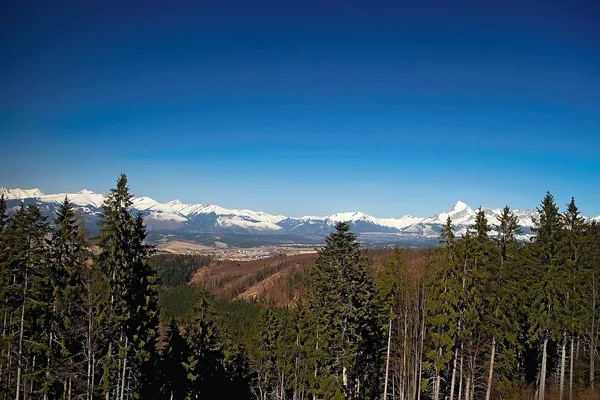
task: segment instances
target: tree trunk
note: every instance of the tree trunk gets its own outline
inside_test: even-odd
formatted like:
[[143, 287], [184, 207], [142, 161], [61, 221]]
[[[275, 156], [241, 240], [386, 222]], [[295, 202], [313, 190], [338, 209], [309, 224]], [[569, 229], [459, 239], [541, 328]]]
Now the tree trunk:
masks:
[[463, 351], [463, 347], [461, 342], [461, 348], [460, 365], [459, 378], [459, 382], [458, 399], [461, 400], [462, 398], [463, 377], [463, 358], [464, 356]]
[[545, 400], [545, 395], [546, 375], [547, 353], [547, 347], [548, 339], [546, 334], [544, 338], [542, 359], [540, 371], [539, 394], [538, 400]]
[[567, 341], [566, 332], [563, 332], [563, 337], [562, 352], [561, 357], [560, 378], [559, 399], [559, 400], [563, 400], [564, 392], [564, 380], [565, 376], [566, 354], [566, 343]]
[[471, 376], [471, 387], [470, 396], [470, 400], [474, 400], [475, 394], [475, 387], [474, 376]]
[[26, 302], [27, 290], [27, 278], [28, 280], [27, 272], [25, 272], [24, 286], [23, 291], [23, 302], [21, 310], [20, 328], [19, 335], [18, 353], [17, 362], [17, 374], [16, 391], [15, 400], [20, 400], [21, 381], [22, 367], [22, 353], [24, 330], [25, 302]]
[[87, 398], [91, 400], [92, 396], [92, 392], [93, 380], [91, 369], [92, 369], [92, 358], [91, 354], [92, 350], [92, 312], [90, 307], [88, 316], [88, 320], [87, 355]]
[[490, 400], [493, 377], [494, 368], [495, 354], [496, 344], [495, 337], [493, 337], [492, 346], [491, 351], [490, 366], [487, 385], [486, 400]]
[[592, 390], [594, 389], [595, 371], [595, 346], [596, 348], [595, 339], [595, 325], [596, 303], [596, 295], [595, 276], [596, 275], [592, 274], [592, 319], [590, 347], [590, 352], [589, 375], [589, 383]]
[[471, 379], [468, 375], [466, 378], [466, 384], [464, 400], [469, 400], [470, 390]]
[[454, 400], [455, 383], [456, 377], [457, 366], [458, 352], [458, 348], [456, 348], [454, 354], [453, 368], [452, 372], [451, 383], [450, 396], [450, 400]]
[[570, 363], [569, 384], [569, 400], [572, 400], [573, 388], [573, 383], [574, 363], [574, 338], [572, 335], [571, 339], [570, 358]]
[[120, 400], [123, 400], [124, 398], [125, 387], [126, 377], [127, 355], [128, 345], [128, 338], [129, 337], [125, 336], [125, 349], [126, 349], [125, 353], [125, 357], [123, 361], [123, 368], [121, 386]]
[[435, 400], [439, 400], [439, 396], [441, 380], [441, 376], [440, 371], [436, 371], [435, 385], [434, 390], [434, 395], [433, 399]]
[[392, 324], [392, 320], [390, 317], [389, 321], [388, 338], [387, 348], [386, 367], [385, 374], [384, 387], [384, 391], [383, 400], [387, 400], [388, 377], [389, 371], [390, 352], [391, 342]]
[[[422, 372], [422, 362], [424, 342], [425, 330], [425, 308], [424, 303], [421, 307], [422, 311], [421, 320], [421, 330], [420, 341], [419, 362], [418, 383], [417, 388], [418, 386], [417, 395], [417, 400], [420, 400], [421, 396], [421, 389], [420, 384], [421, 386]], [[422, 294], [422, 298], [425, 299], [425, 291], [423, 286]]]
[[405, 314], [404, 315], [403, 343], [403, 349], [402, 347], [403, 356], [401, 378], [402, 376], [401, 385], [401, 399], [404, 400], [406, 395], [408, 394], [408, 373], [406, 364], [407, 356], [407, 349], [408, 325], [407, 320], [408, 310], [404, 310]]

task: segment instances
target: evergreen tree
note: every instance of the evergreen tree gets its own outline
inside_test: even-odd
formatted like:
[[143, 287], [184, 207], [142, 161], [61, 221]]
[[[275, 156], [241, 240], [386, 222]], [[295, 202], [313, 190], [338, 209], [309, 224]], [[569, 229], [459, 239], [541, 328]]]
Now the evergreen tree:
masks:
[[268, 306], [261, 311], [258, 322], [258, 334], [256, 347], [255, 362], [253, 369], [255, 373], [255, 381], [253, 385], [253, 389], [256, 397], [260, 400], [264, 400], [275, 397], [279, 394], [277, 388], [279, 387], [278, 376], [278, 345], [281, 340], [280, 324], [274, 308], [274, 304], [271, 300]]
[[47, 359], [48, 345], [49, 300], [47, 296], [46, 272], [47, 258], [46, 236], [50, 230], [45, 217], [37, 205], [22, 205], [11, 218], [3, 234], [6, 252], [4, 256], [3, 271], [5, 286], [2, 290], [6, 304], [5, 323], [6, 332], [3, 336], [3, 346], [7, 349], [9, 357], [7, 362], [5, 379], [7, 394], [17, 400], [33, 394], [45, 391], [45, 367]]
[[217, 398], [223, 391], [226, 376], [224, 366], [224, 360], [223, 347], [215, 320], [214, 311], [207, 298], [207, 294], [204, 292], [194, 310], [195, 319], [187, 326], [186, 342], [189, 349], [187, 359], [183, 364], [187, 374], [188, 382], [187, 399], [210, 399]]
[[347, 223], [337, 223], [334, 231], [327, 237], [325, 246], [319, 250], [314, 267], [311, 271], [309, 306], [314, 317], [316, 340], [315, 396], [321, 398], [336, 398], [342, 395], [346, 399], [364, 399], [373, 398], [379, 394], [380, 365], [382, 342], [381, 328], [378, 323], [378, 315], [375, 303], [373, 283], [367, 272], [367, 263], [361, 252], [358, 241]]
[[545, 400], [545, 395], [548, 361], [548, 345], [550, 340], [562, 336], [561, 318], [564, 311], [566, 289], [564, 284], [565, 277], [560, 265], [560, 249], [562, 229], [561, 215], [552, 195], [548, 192], [542, 201], [541, 205], [538, 209], [539, 218], [534, 220], [534, 226], [533, 230], [536, 234], [534, 245], [534, 252], [536, 256], [536, 272], [534, 280], [530, 286], [533, 297], [530, 312], [531, 325], [529, 329], [530, 341], [541, 344], [541, 357], [539, 369], [538, 400]]
[[[507, 205], [505, 206], [498, 218], [498, 223], [495, 227], [498, 234], [494, 241], [499, 255], [499, 264], [494, 263], [490, 271], [489, 299], [493, 302], [492, 312], [488, 316], [485, 323], [496, 345], [495, 351], [497, 360], [490, 360], [490, 376], [496, 376], [500, 382], [509, 382], [517, 377], [515, 361], [520, 330], [518, 313], [520, 305], [519, 301], [521, 292], [515, 279], [518, 270], [523, 269], [519, 262], [519, 253], [523, 250], [517, 239], [518, 235], [522, 233], [517, 218]], [[490, 392], [490, 385], [488, 380], [488, 392]]]
[[0, 233], [3, 232], [6, 225], [8, 219], [6, 202], [3, 194], [1, 194], [0, 197]]
[[584, 318], [585, 310], [583, 306], [584, 294], [581, 289], [585, 286], [583, 279], [581, 260], [584, 245], [583, 240], [585, 228], [585, 222], [578, 209], [572, 196], [563, 215], [563, 245], [565, 269], [565, 279], [567, 294], [563, 327], [559, 398], [562, 400], [564, 393], [564, 384], [567, 353], [567, 342], [570, 341], [569, 398], [572, 398], [575, 350], [575, 338], [580, 335], [582, 327], [581, 322]]
[[183, 364], [187, 361], [186, 357], [189, 352], [186, 340], [182, 336], [175, 320], [173, 318], [169, 324], [166, 340], [166, 346], [162, 353], [161, 367], [163, 388], [162, 392], [165, 399], [184, 399], [187, 394], [186, 390], [187, 386], [187, 374]]
[[54, 222], [55, 226], [49, 243], [50, 253], [48, 265], [48, 287], [51, 291], [50, 297], [52, 302], [49, 332], [49, 352], [47, 369], [48, 389], [48, 394], [51, 398], [68, 397], [71, 389], [84, 390], [85, 385], [82, 381], [84, 360], [83, 347], [86, 335], [86, 320], [85, 311], [82, 307], [84, 290], [83, 285], [83, 271], [87, 255], [84, 239], [74, 211], [67, 197], [57, 210]]
[[157, 361], [155, 346], [158, 330], [158, 314], [156, 282], [151, 269], [146, 262], [152, 249], [145, 244], [146, 233], [141, 215], [133, 216], [129, 210], [132, 204], [126, 176], [122, 174], [117, 181], [116, 189], [112, 189], [104, 205], [104, 213], [100, 221], [100, 234], [98, 240], [101, 251], [96, 258], [96, 264], [105, 275], [110, 288], [110, 299], [102, 327], [102, 335], [105, 339], [102, 363], [102, 378], [104, 394], [108, 398], [137, 398], [147, 390], [153, 390], [150, 365], [154, 365]]
[[454, 228], [449, 217], [440, 234], [440, 241], [443, 245], [434, 251], [430, 272], [426, 284], [427, 299], [425, 308], [427, 329], [429, 335], [430, 347], [425, 354], [426, 360], [423, 366], [432, 370], [434, 376], [432, 384], [433, 399], [439, 399], [441, 391], [442, 374], [453, 357], [458, 336], [459, 300], [461, 296], [461, 278], [460, 265], [458, 257], [457, 245], [454, 234]]

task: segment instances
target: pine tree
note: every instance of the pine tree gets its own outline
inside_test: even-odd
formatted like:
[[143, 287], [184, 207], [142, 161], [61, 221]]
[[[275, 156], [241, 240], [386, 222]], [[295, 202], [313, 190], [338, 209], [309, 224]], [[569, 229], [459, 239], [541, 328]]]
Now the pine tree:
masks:
[[274, 304], [271, 300], [268, 306], [261, 311], [258, 322], [258, 336], [256, 339], [256, 354], [254, 355], [255, 363], [253, 367], [255, 374], [255, 381], [253, 388], [256, 397], [260, 400], [265, 400], [279, 394], [277, 392], [278, 383], [277, 370], [278, 356], [277, 352], [281, 334], [279, 327], [280, 324], [274, 308]]
[[8, 218], [7, 211], [7, 207], [5, 199], [3, 194], [1, 194], [0, 197], [0, 233], [3, 232], [7, 223]]
[[157, 367], [159, 362], [159, 355], [156, 349], [159, 333], [158, 328], [160, 315], [158, 301], [158, 283], [153, 270], [148, 263], [148, 259], [155, 248], [145, 243], [147, 235], [142, 214], [138, 213], [135, 218], [133, 246], [134, 259], [130, 277], [127, 302], [130, 310], [131, 319], [128, 324], [130, 330], [132, 355], [132, 371], [131, 376], [136, 378], [137, 386], [132, 386], [143, 398], [151, 395], [159, 390], [156, 379], [153, 379], [154, 371]]
[[86, 320], [85, 311], [82, 307], [84, 290], [83, 285], [83, 272], [87, 255], [86, 246], [75, 212], [66, 197], [57, 210], [54, 222], [55, 226], [49, 244], [50, 252], [48, 266], [48, 287], [51, 291], [52, 306], [49, 330], [49, 347], [50, 353], [48, 357], [47, 374], [48, 395], [52, 398], [57, 398], [61, 396], [71, 396], [67, 393], [68, 388], [83, 390], [86, 384], [82, 382], [84, 358], [83, 345], [86, 335]]
[[189, 350], [187, 358], [183, 365], [187, 373], [188, 382], [186, 399], [210, 399], [217, 398], [223, 391], [223, 385], [226, 380], [226, 375], [224, 367], [224, 361], [223, 346], [215, 319], [214, 311], [208, 300], [206, 293], [202, 293], [200, 299], [194, 308], [195, 319], [187, 327], [186, 340]]
[[566, 267], [565, 276], [567, 286], [567, 302], [565, 312], [565, 316], [566, 320], [564, 326], [561, 360], [560, 385], [559, 399], [562, 400], [564, 395], [565, 364], [566, 360], [567, 345], [567, 341], [570, 341], [569, 392], [569, 399], [573, 398], [573, 382], [575, 350], [575, 339], [581, 332], [581, 322], [584, 314], [583, 303], [583, 294], [581, 290], [584, 285], [581, 272], [582, 267], [581, 260], [583, 249], [583, 239], [585, 227], [585, 222], [578, 209], [572, 197], [563, 214], [563, 222], [564, 230], [562, 239], [564, 242], [563, 248]]
[[459, 300], [461, 296], [461, 277], [458, 245], [455, 238], [453, 225], [449, 217], [440, 234], [440, 243], [444, 245], [434, 251], [429, 275], [426, 284], [427, 299], [425, 308], [427, 329], [430, 341], [430, 347], [425, 354], [426, 360], [423, 367], [433, 369], [434, 380], [432, 387], [434, 400], [439, 399], [441, 391], [442, 374], [455, 355], [456, 345], [459, 333], [458, 319], [459, 315]]
[[[490, 272], [489, 299], [492, 303], [492, 312], [488, 314], [485, 320], [485, 325], [495, 341], [495, 358], [490, 364], [490, 376], [496, 375], [498, 381], [509, 381], [515, 378], [515, 362], [517, 342], [520, 330], [518, 313], [520, 305], [519, 301], [520, 291], [517, 282], [515, 281], [516, 271], [522, 268], [519, 262], [519, 254], [522, 250], [522, 246], [516, 239], [522, 233], [518, 219], [506, 205], [498, 218], [498, 224], [494, 227], [498, 233], [494, 241], [499, 256], [499, 260], [491, 265]], [[489, 379], [486, 397], [491, 396], [490, 385]]]
[[162, 354], [161, 366], [163, 389], [164, 398], [172, 400], [177, 399], [184, 399], [187, 394], [186, 389], [187, 385], [186, 370], [183, 366], [186, 361], [186, 357], [189, 352], [186, 340], [182, 336], [175, 320], [173, 318], [169, 324], [166, 340], [166, 346]]
[[311, 327], [313, 326], [311, 316], [308, 309], [302, 301], [297, 300], [294, 316], [294, 323], [293, 366], [293, 380], [292, 378], [293, 392], [292, 397], [294, 400], [307, 398], [311, 391], [311, 383], [314, 379], [313, 374], [314, 369], [313, 350], [315, 347], [314, 339], [315, 337], [312, 333]]
[[116, 188], [112, 189], [104, 205], [104, 213], [100, 221], [100, 234], [98, 239], [100, 252], [96, 258], [96, 265], [105, 275], [110, 288], [110, 299], [103, 323], [101, 336], [105, 338], [102, 362], [102, 379], [105, 398], [114, 398], [122, 400], [126, 397], [136, 398], [152, 387], [151, 366], [157, 362], [155, 347], [158, 331], [157, 287], [153, 272], [146, 262], [151, 250], [145, 243], [146, 233], [141, 215], [134, 217], [129, 210], [132, 204], [126, 176], [122, 174], [117, 182]]
[[44, 390], [45, 382], [42, 378], [48, 350], [48, 341], [46, 335], [49, 316], [49, 303], [46, 297], [47, 287], [45, 283], [47, 256], [46, 236], [50, 228], [45, 217], [37, 205], [22, 205], [11, 218], [3, 233], [6, 251], [3, 272], [7, 283], [3, 290], [7, 312], [6, 333], [2, 339], [10, 355], [6, 369], [6, 387], [15, 399], [21, 399], [30, 394]]
[[7, 379], [5, 379], [9, 365], [10, 356], [9, 353], [12, 337], [10, 337], [10, 321], [13, 310], [10, 308], [9, 289], [11, 286], [11, 274], [8, 267], [8, 250], [4, 232], [8, 220], [6, 204], [3, 193], [0, 197], [0, 300], [0, 309], [2, 321], [2, 334], [0, 337], [0, 387], [8, 388], [10, 385]]
[[343, 395], [345, 399], [373, 398], [379, 394], [380, 365], [382, 342], [381, 328], [378, 323], [378, 312], [375, 304], [373, 283], [367, 272], [367, 263], [361, 252], [358, 241], [347, 223], [337, 223], [334, 231], [327, 237], [325, 246], [319, 250], [314, 267], [311, 271], [309, 304], [314, 317], [317, 351], [315, 376], [317, 378], [314, 396], [328, 398]]
[[550, 340], [562, 336], [561, 318], [565, 301], [564, 274], [560, 267], [560, 249], [562, 229], [561, 217], [553, 196], [548, 192], [542, 201], [541, 205], [538, 209], [540, 219], [535, 219], [533, 231], [537, 234], [535, 238], [536, 270], [535, 282], [531, 282], [531, 291], [533, 295], [533, 302], [530, 309], [530, 341], [541, 343], [541, 357], [539, 373], [538, 400], [544, 400], [546, 384], [548, 360], [548, 344]]
[[581, 304], [583, 311], [581, 322], [581, 328], [588, 358], [588, 365], [586, 373], [585, 381], [588, 387], [592, 389], [596, 388], [597, 380], [597, 365], [600, 353], [600, 250], [600, 224], [595, 221], [591, 223], [587, 224], [584, 234], [581, 261], [582, 269], [581, 273], [582, 277], [582, 284], [580, 288], [583, 294]]

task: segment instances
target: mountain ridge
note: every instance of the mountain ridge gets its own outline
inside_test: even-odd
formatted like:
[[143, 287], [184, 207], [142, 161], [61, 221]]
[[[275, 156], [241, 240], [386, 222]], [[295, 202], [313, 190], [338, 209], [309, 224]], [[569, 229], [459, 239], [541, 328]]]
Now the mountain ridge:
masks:
[[[323, 217], [315, 216], [291, 217], [246, 209], [228, 209], [217, 205], [201, 204], [186, 204], [177, 199], [162, 203], [146, 196], [132, 198], [132, 209], [142, 212], [149, 230], [162, 230], [202, 232], [253, 233], [271, 234], [318, 235], [326, 234], [333, 230], [335, 223], [343, 221], [349, 223], [358, 234], [394, 234], [425, 238], [436, 238], [441, 227], [450, 216], [457, 234], [465, 233], [467, 228], [474, 223], [476, 211], [466, 203], [459, 200], [449, 209], [428, 217], [420, 217], [407, 215], [397, 218], [377, 218], [360, 211], [340, 212]], [[39, 204], [49, 216], [66, 197], [81, 211], [87, 223], [94, 223], [102, 212], [102, 205], [108, 194], [100, 194], [84, 189], [76, 193], [45, 194], [38, 189], [9, 189], [0, 187], [0, 194], [4, 195], [8, 205], [13, 208], [22, 202]], [[537, 210], [513, 210], [523, 230], [522, 239], [530, 237], [534, 219], [537, 215]], [[491, 225], [495, 225], [502, 209], [482, 207]], [[586, 220], [600, 220], [599, 216]]]

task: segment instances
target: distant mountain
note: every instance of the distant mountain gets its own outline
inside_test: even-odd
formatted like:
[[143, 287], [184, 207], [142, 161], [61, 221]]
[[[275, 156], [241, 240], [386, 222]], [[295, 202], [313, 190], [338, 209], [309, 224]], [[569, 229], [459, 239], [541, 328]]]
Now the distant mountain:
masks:
[[[346, 221], [352, 226], [354, 231], [360, 234], [397, 236], [409, 239], [435, 239], [449, 216], [456, 228], [456, 234], [463, 234], [470, 225], [474, 224], [476, 211], [462, 201], [458, 201], [449, 209], [429, 217], [418, 217], [406, 215], [399, 218], [377, 218], [358, 211], [338, 213], [326, 217], [308, 216], [296, 218], [243, 209], [227, 209], [216, 205], [196, 204], [185, 204], [176, 199], [164, 204], [148, 197], [134, 197], [132, 209], [143, 213], [148, 230], [195, 233], [232, 234], [311, 235], [325, 235], [332, 231], [335, 224], [340, 221]], [[77, 193], [43, 194], [39, 189], [12, 189], [0, 188], [0, 194], [4, 195], [10, 210], [24, 203], [37, 203], [47, 215], [52, 217], [57, 205], [67, 197], [75, 206], [88, 224], [95, 225], [102, 212], [102, 207], [107, 195], [84, 190]], [[523, 230], [522, 240], [531, 236], [532, 219], [538, 214], [535, 210], [512, 210], [518, 217]], [[495, 225], [502, 209], [490, 208], [483, 208], [490, 223]], [[600, 221], [600, 216], [592, 218]]]

